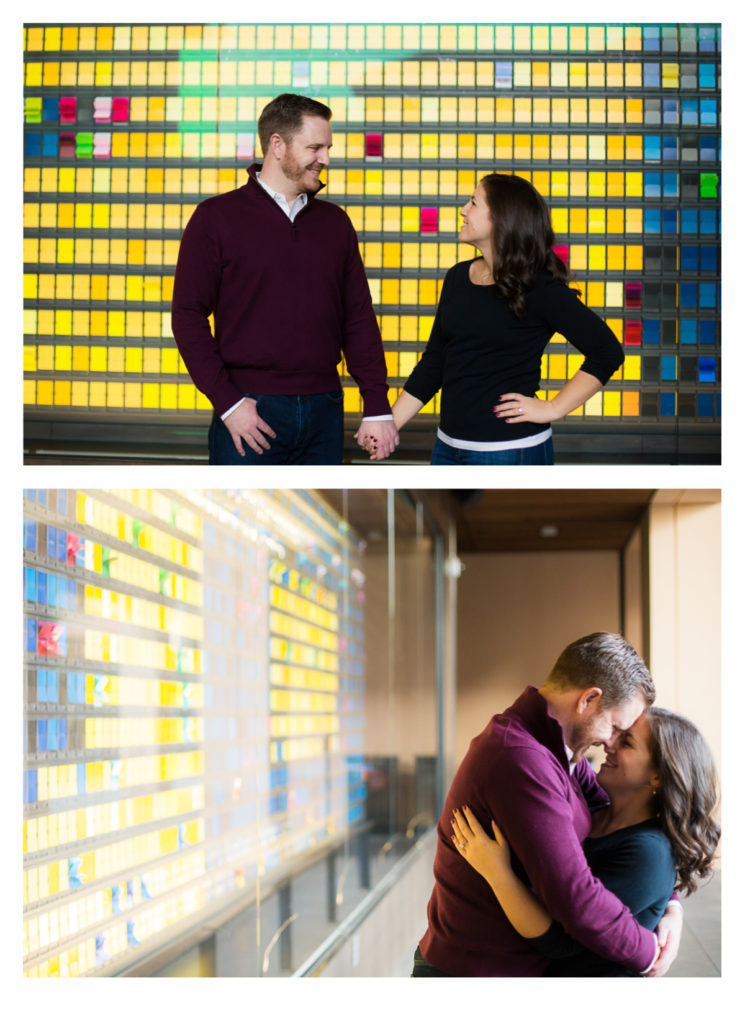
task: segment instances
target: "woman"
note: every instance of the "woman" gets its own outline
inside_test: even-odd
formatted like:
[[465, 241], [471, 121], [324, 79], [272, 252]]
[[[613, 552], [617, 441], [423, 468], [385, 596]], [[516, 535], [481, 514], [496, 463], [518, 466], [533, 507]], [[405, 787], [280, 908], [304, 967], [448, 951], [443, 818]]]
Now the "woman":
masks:
[[[721, 829], [712, 815], [717, 803], [717, 781], [712, 756], [701, 734], [689, 720], [666, 710], [649, 708], [608, 752], [598, 777], [611, 802], [593, 814], [593, 827], [584, 845], [588, 863], [596, 877], [628, 906], [641, 925], [654, 930], [674, 890], [687, 895], [694, 891], [701, 880], [709, 876]], [[455, 812], [453, 841], [461, 855], [488, 881], [513, 928], [553, 961], [549, 974], [572, 975], [608, 975], [631, 973], [589, 951], [566, 935], [529, 888], [520, 881], [511, 868], [509, 847], [493, 821], [494, 840], [490, 839], [468, 808]]]
[[[551, 423], [582, 405], [606, 383], [624, 360], [622, 348], [607, 325], [585, 306], [567, 285], [567, 267], [553, 251], [554, 238], [547, 205], [530, 183], [516, 176], [493, 173], [485, 176], [462, 211], [463, 221], [459, 238], [480, 250], [482, 256], [455, 265], [446, 275], [429, 344], [392, 408], [398, 430], [441, 389], [441, 418], [431, 464], [553, 464]], [[586, 357], [581, 368], [550, 401], [537, 399], [542, 353], [555, 331], [563, 335]]]

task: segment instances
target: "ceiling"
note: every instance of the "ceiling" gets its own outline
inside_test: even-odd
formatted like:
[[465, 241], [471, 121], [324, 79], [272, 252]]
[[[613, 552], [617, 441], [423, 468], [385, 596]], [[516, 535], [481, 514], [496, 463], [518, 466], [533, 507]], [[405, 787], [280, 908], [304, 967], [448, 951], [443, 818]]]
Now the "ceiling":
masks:
[[[516, 551], [622, 550], [655, 494], [655, 490], [521, 489], [487, 489], [485, 490], [417, 491], [415, 495], [428, 503], [437, 495], [439, 505], [445, 495], [450, 497], [456, 518], [458, 554]], [[383, 541], [387, 534], [388, 491], [380, 489], [321, 490], [323, 496], [340, 514], [345, 516], [361, 536], [371, 541]], [[395, 516], [397, 537], [413, 536], [417, 529], [416, 507], [407, 491], [395, 492]], [[542, 535], [546, 527], [552, 528], [550, 536]]]
[[601, 490], [556, 489], [552, 490], [505, 490], [455, 491], [458, 554], [515, 551], [542, 551], [607, 549], [622, 550], [642, 517], [654, 494], [654, 490]]

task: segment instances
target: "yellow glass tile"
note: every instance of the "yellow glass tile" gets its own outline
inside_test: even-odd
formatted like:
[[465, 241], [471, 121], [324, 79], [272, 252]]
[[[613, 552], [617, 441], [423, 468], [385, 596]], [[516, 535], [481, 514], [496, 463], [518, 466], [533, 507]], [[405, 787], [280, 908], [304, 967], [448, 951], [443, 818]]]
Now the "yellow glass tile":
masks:
[[584, 234], [587, 230], [587, 210], [582, 207], [572, 207], [569, 211], [569, 232], [573, 234]]
[[637, 270], [641, 271], [643, 268], [643, 246], [626, 246], [626, 270]]
[[603, 245], [590, 245], [588, 248], [589, 270], [606, 270], [606, 247]]
[[590, 398], [583, 406], [584, 415], [591, 416], [598, 416], [602, 415], [603, 409], [603, 392], [599, 392]]
[[603, 306], [605, 297], [605, 282], [589, 281], [586, 286], [586, 302], [588, 306], [593, 307]]
[[622, 412], [623, 416], [639, 416], [639, 392], [622, 392]]

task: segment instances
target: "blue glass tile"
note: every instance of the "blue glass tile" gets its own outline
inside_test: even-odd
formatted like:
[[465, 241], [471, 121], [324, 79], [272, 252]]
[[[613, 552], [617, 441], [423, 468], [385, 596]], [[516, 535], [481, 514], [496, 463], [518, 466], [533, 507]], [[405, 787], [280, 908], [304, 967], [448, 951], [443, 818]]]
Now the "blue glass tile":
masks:
[[25, 600], [35, 602], [37, 599], [36, 574], [36, 570], [26, 567], [24, 575], [25, 579], [24, 584], [25, 593], [24, 594]]
[[37, 526], [36, 521], [28, 518], [24, 520], [25, 529], [24, 546], [30, 552], [36, 552], [37, 548]]
[[699, 50], [702, 52], [713, 52], [719, 49], [716, 29], [712, 27], [699, 26]]
[[661, 198], [661, 174], [654, 172], [644, 172], [644, 196], [650, 198]]
[[51, 607], [57, 607], [57, 577], [53, 574], [49, 574], [47, 578], [47, 604]]
[[681, 269], [684, 271], [697, 271], [699, 264], [699, 247], [695, 246], [682, 246], [680, 250], [681, 258]]
[[655, 319], [643, 319], [643, 344], [649, 344], [656, 345], [660, 344], [661, 333], [660, 330], [660, 321]]
[[658, 26], [648, 26], [643, 26], [643, 49], [646, 51], [659, 51], [660, 47], [660, 31]]
[[709, 309], [714, 308], [718, 305], [718, 298], [717, 285], [713, 282], [705, 282], [700, 284], [700, 295], [699, 299], [701, 308]]
[[692, 282], [681, 282], [680, 287], [680, 308], [697, 308], [698, 302], [698, 288], [696, 283]]
[[663, 233], [668, 234], [678, 234], [678, 213], [676, 209], [665, 209], [662, 214], [663, 218]]
[[677, 357], [673, 356], [662, 356], [661, 361], [661, 379], [669, 381], [670, 380], [677, 380]]
[[674, 99], [663, 99], [663, 124], [678, 124], [680, 119], [678, 101]]
[[48, 749], [47, 744], [48, 724], [46, 720], [39, 720], [37, 723], [37, 750], [42, 753]]
[[495, 62], [495, 88], [512, 88], [513, 78], [513, 67], [512, 62]]
[[58, 490], [57, 499], [57, 504], [58, 512], [62, 515], [67, 514], [67, 489], [62, 489]]
[[26, 133], [24, 137], [24, 150], [25, 156], [33, 158], [41, 156], [41, 135], [38, 133]]
[[712, 357], [699, 357], [699, 382], [712, 383], [716, 383], [716, 360]]
[[675, 416], [676, 410], [676, 394], [660, 394], [660, 415], [665, 417], [670, 416]]
[[701, 417], [710, 417], [714, 415], [714, 394], [699, 394], [697, 397], [697, 414]]
[[700, 102], [700, 123], [703, 125], [714, 125], [718, 124], [717, 103], [715, 99], [702, 99]]
[[703, 234], [718, 234], [718, 215], [716, 210], [703, 208], [700, 212], [700, 232]]
[[716, 88], [716, 65], [707, 63], [699, 64], [699, 88]]
[[59, 101], [57, 98], [47, 97], [42, 98], [42, 117], [43, 121], [59, 121]]
[[659, 161], [662, 155], [661, 136], [644, 136], [644, 157], [645, 161]]
[[700, 263], [702, 271], [718, 271], [718, 251], [716, 247], [712, 246], [702, 246], [700, 250]]
[[28, 784], [28, 801], [31, 803], [35, 803], [38, 799], [38, 769], [31, 769], [27, 771]]
[[678, 174], [671, 172], [666, 172], [663, 176], [663, 195], [666, 197], [676, 197], [679, 193], [679, 183]]
[[698, 101], [694, 99], [683, 99], [681, 105], [681, 120], [684, 125], [697, 125], [699, 121]]
[[702, 136], [700, 144], [700, 157], [702, 161], [716, 161], [719, 157], [718, 149], [720, 140], [712, 136]]
[[701, 321], [699, 325], [699, 338], [700, 344], [716, 344], [716, 322], [707, 320], [705, 321]]
[[42, 138], [42, 157], [56, 158], [59, 154], [58, 137], [55, 133], [45, 133]]
[[667, 136], [663, 138], [662, 149], [662, 154], [664, 159], [672, 159], [674, 160], [678, 158], [678, 140], [676, 136]]
[[658, 209], [644, 209], [644, 231], [649, 234], [661, 232], [661, 211]]
[[685, 209], [681, 209], [681, 233], [691, 233], [695, 234], [698, 233], [698, 211], [694, 209]]
[[36, 653], [37, 649], [37, 627], [36, 620], [32, 619], [25, 619], [26, 645], [26, 651], [29, 653]]
[[643, 68], [643, 83], [644, 87], [660, 87], [660, 65], [656, 63], [644, 63]]
[[696, 344], [698, 339], [697, 332], [697, 320], [680, 320], [680, 344]]
[[37, 600], [39, 604], [47, 604], [47, 574], [39, 571], [37, 574]]
[[77, 795], [82, 797], [86, 792], [86, 767], [84, 763], [77, 764]]

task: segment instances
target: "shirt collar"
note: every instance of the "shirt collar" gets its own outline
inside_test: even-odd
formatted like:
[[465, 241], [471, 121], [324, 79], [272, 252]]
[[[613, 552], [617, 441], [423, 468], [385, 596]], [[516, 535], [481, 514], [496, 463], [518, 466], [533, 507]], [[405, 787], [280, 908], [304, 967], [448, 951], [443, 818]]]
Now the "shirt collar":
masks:
[[287, 215], [293, 217], [293, 212], [295, 213], [304, 208], [308, 201], [308, 194], [304, 192], [299, 193], [291, 207], [284, 195], [274, 190], [262, 180], [260, 172], [256, 170], [256, 179], [261, 186], [274, 200], [284, 211]]

